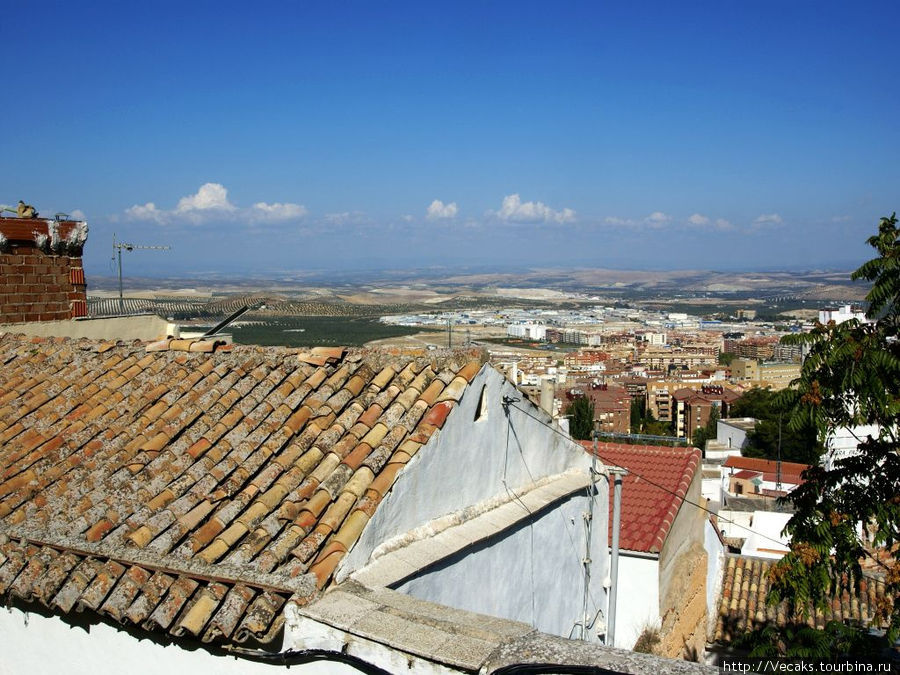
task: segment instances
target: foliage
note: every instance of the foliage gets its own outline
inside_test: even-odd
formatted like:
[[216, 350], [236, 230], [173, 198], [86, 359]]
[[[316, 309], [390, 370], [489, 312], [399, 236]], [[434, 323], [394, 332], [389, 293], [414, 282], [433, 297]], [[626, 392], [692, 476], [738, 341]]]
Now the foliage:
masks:
[[823, 450], [816, 428], [812, 423], [805, 422], [798, 428], [789, 427], [790, 408], [782, 406], [779, 394], [768, 389], [755, 387], [744, 393], [732, 406], [730, 414], [733, 417], [751, 417], [758, 420], [755, 429], [748, 434], [748, 447], [742, 452], [745, 456], [778, 459], [779, 434], [780, 435], [781, 460], [812, 464], [817, 462]]
[[[672, 423], [657, 420], [647, 408], [645, 398], [641, 396], [632, 397], [631, 406], [631, 412], [630, 425], [631, 433], [664, 436], [671, 436], [673, 433]], [[635, 441], [640, 443], [644, 443], [647, 441]]]
[[730, 366], [732, 362], [737, 356], [735, 353], [729, 352], [720, 352], [717, 358], [718, 365]]
[[[234, 324], [228, 327], [227, 332], [233, 333], [234, 341], [239, 344], [252, 344], [268, 346], [287, 346], [291, 347], [325, 345], [360, 346], [369, 341], [430, 331], [419, 327], [410, 327], [385, 324], [373, 318], [338, 317], [325, 316], [275, 316], [262, 321], [245, 322]], [[446, 346], [446, 331], [442, 335], [436, 331], [433, 340], [435, 344]]]
[[570, 432], [573, 438], [577, 440], [587, 440], [592, 438], [594, 413], [594, 404], [588, 397], [577, 397], [565, 408], [564, 415], [571, 415], [570, 424]]
[[733, 645], [749, 652], [749, 657], [760, 658], [783, 656], [794, 658], [821, 659], [878, 654], [888, 647], [887, 640], [882, 636], [871, 635], [855, 626], [845, 625], [837, 621], [829, 621], [821, 631], [801, 623], [788, 625], [780, 629], [771, 623], [758, 630], [745, 632]]
[[719, 409], [713, 406], [710, 410], [710, 416], [705, 426], [696, 428], [692, 436], [692, 445], [702, 450], [705, 449], [707, 440], [713, 439], [717, 437], [717, 423], [720, 418]]
[[898, 414], [900, 410], [900, 343], [896, 340], [900, 313], [900, 246], [896, 215], [881, 220], [878, 234], [867, 240], [878, 252], [878, 257], [862, 265], [851, 277], [875, 282], [867, 296], [872, 324], [852, 320], [839, 324], [817, 325], [811, 333], [784, 339], [789, 342], [808, 344], [809, 350], [797, 388], [779, 392], [779, 404], [790, 406], [789, 429], [798, 430], [809, 424], [817, 429], [821, 440], [837, 429], [877, 424], [878, 433], [859, 438], [858, 454], [838, 461], [830, 472], [818, 465], [805, 473], [806, 482], [790, 494], [796, 510], [786, 528], [791, 537], [791, 550], [774, 569], [769, 603], [787, 600], [790, 608], [808, 614], [812, 606], [824, 606], [833, 592], [858, 589], [864, 576], [860, 561], [876, 547], [884, 553], [876, 563], [886, 580], [886, 595], [877, 607], [876, 620], [889, 626], [888, 639], [892, 641], [900, 634], [900, 515], [900, 458], [898, 454]]

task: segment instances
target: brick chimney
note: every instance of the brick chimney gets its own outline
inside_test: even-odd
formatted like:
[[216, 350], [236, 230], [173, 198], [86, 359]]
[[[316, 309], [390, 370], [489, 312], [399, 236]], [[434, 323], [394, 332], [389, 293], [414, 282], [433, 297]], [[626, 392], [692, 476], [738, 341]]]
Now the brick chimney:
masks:
[[70, 319], [87, 315], [86, 284], [82, 261], [82, 252], [87, 236], [87, 223], [79, 221], [12, 218], [0, 218], [0, 324], [21, 323]]

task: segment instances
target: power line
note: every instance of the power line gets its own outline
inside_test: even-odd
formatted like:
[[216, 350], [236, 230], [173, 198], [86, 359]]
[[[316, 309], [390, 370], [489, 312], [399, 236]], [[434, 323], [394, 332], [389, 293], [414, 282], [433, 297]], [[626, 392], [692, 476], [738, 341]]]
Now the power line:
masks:
[[[628, 470], [631, 474], [653, 486], [711, 515], [715, 515], [718, 519], [747, 531], [758, 536], [783, 546], [784, 543], [760, 532], [755, 531], [750, 528], [725, 517], [722, 517], [705, 507], [689, 499], [685, 496], [680, 495], [672, 490], [651, 480], [629, 468]], [[529, 417], [549, 428], [554, 432], [567, 439], [572, 440], [569, 436], [552, 425], [547, 423], [524, 409], [511, 404], [509, 405]], [[597, 456], [606, 463], [615, 466], [619, 466], [618, 464], [603, 456], [598, 451]]]
[[[659, 484], [632, 470], [628, 469], [631, 474], [645, 481], [649, 484], [660, 489], [709, 514], [714, 515], [717, 519], [768, 540], [783, 547], [784, 543], [732, 520], [721, 516], [705, 507]], [[549, 424], [520, 407], [512, 405], [516, 409], [568, 440], [574, 440], [553, 425]], [[609, 465], [619, 466], [615, 463], [597, 453], [598, 457]], [[879, 581], [881, 579], [862, 573], [862, 578]], [[869, 551], [864, 551], [872, 559], [878, 561]]]

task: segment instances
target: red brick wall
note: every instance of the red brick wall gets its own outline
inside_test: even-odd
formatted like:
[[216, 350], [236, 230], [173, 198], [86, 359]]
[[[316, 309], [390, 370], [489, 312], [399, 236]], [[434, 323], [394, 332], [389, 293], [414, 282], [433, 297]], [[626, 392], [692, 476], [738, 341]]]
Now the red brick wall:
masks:
[[66, 244], [65, 239], [74, 227], [74, 223], [60, 223], [56, 226], [64, 241], [53, 250], [47, 238], [43, 249], [38, 246], [38, 235], [48, 235], [48, 227], [55, 226], [43, 220], [26, 220], [0, 218], [0, 232], [3, 236], [0, 252], [0, 324], [72, 319], [86, 314], [86, 289], [80, 245]]

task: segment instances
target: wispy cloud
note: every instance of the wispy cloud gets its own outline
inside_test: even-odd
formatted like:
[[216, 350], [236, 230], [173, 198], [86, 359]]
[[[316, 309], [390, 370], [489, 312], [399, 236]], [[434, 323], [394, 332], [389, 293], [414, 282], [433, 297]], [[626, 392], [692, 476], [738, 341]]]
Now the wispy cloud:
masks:
[[645, 224], [653, 228], [661, 228], [667, 225], [672, 220], [671, 216], [660, 211], [655, 211], [644, 219]]
[[258, 202], [249, 209], [249, 217], [252, 222], [282, 222], [286, 221], [299, 220], [306, 216], [308, 211], [304, 206], [292, 203], [277, 203], [268, 204], [264, 202]]
[[710, 224], [711, 221], [709, 217], [698, 213], [694, 213], [687, 219], [690, 224], [695, 226], [702, 227]]
[[499, 211], [488, 211], [487, 215], [506, 222], [521, 223], [547, 223], [551, 222], [566, 223], [576, 221], [576, 212], [569, 208], [555, 210], [539, 201], [535, 202], [522, 202], [518, 193], [504, 197]]
[[715, 225], [717, 229], [724, 230], [731, 230], [735, 229], [735, 225], [726, 219], [722, 218], [715, 219]]
[[603, 222], [608, 225], [619, 226], [632, 226], [636, 224], [635, 220], [611, 216], [604, 218]]
[[283, 202], [268, 203], [260, 201], [247, 208], [242, 208], [229, 201], [227, 189], [221, 183], [205, 183], [195, 193], [181, 198], [174, 209], [169, 210], [158, 208], [154, 202], [148, 202], [142, 205], [135, 205], [125, 210], [123, 216], [125, 220], [152, 222], [162, 225], [167, 225], [185, 222], [199, 225], [213, 221], [246, 221], [250, 223], [275, 223], [301, 220], [309, 213], [303, 205]]
[[329, 213], [324, 216], [323, 221], [330, 225], [358, 225], [368, 223], [369, 219], [363, 211], [346, 211], [342, 212]]
[[722, 218], [718, 218], [714, 219], [705, 215], [699, 213], [695, 213], [687, 218], [687, 224], [693, 227], [705, 229], [711, 229], [725, 231], [736, 229], [735, 227], [729, 220]]
[[778, 213], [772, 213], [770, 214], [763, 214], [754, 219], [753, 225], [757, 227], [776, 226], [783, 224], [783, 219]]
[[444, 203], [443, 201], [436, 199], [427, 207], [426, 214], [426, 218], [430, 220], [451, 219], [457, 215], [458, 211], [458, 205], [454, 202]]

